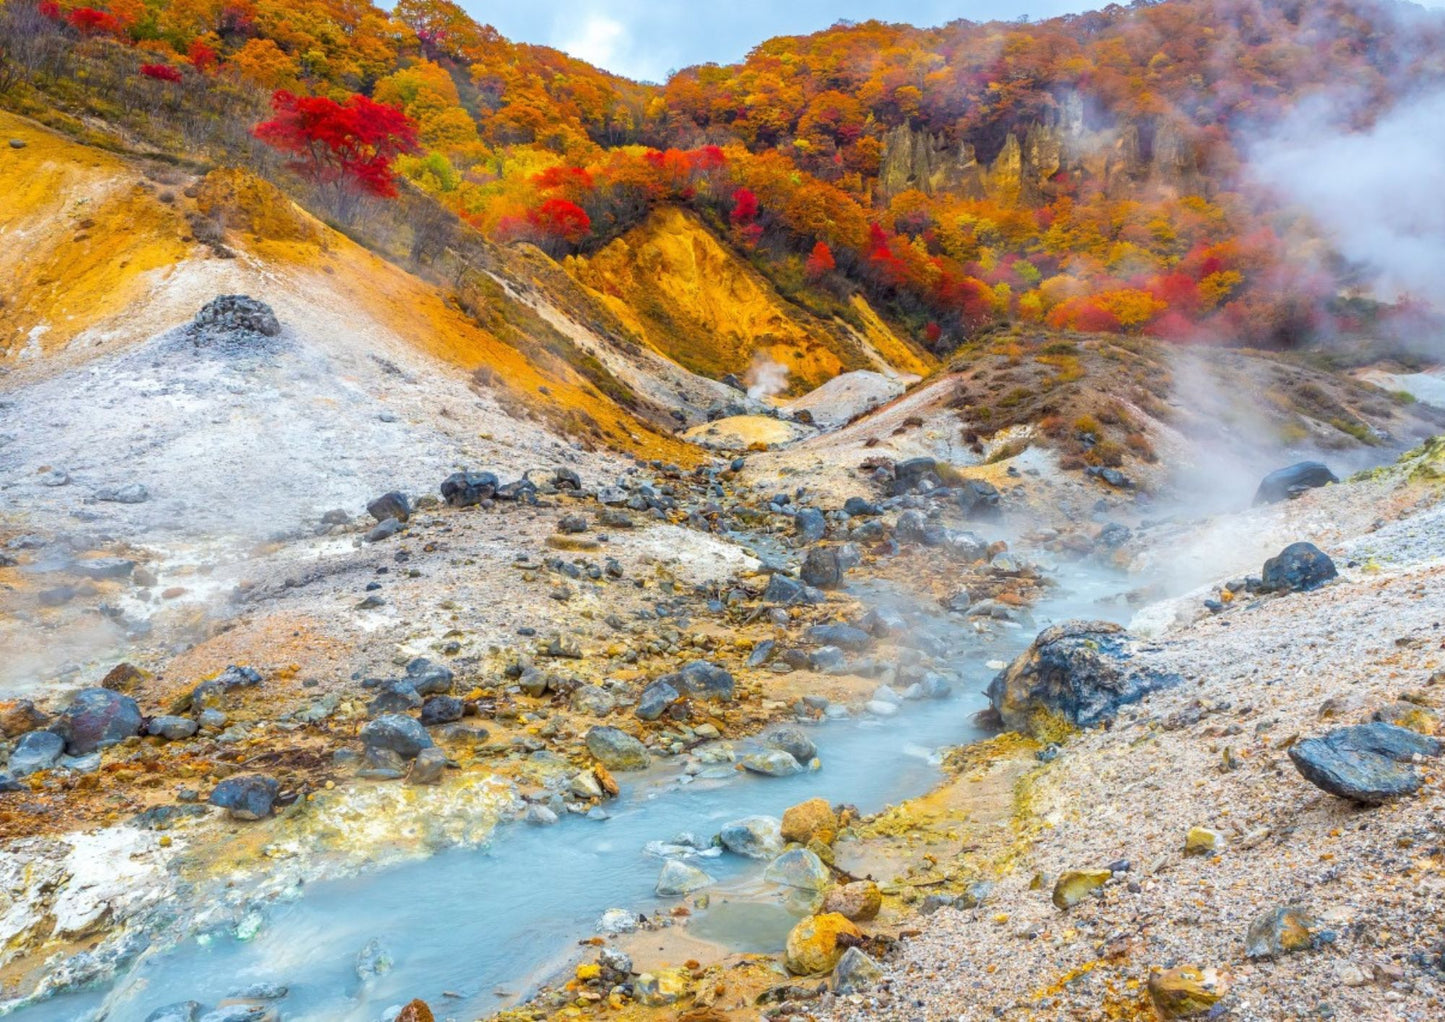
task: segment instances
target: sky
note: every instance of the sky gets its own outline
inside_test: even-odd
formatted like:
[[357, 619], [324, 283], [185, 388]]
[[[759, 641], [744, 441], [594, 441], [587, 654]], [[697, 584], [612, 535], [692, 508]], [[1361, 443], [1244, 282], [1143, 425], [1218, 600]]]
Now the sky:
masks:
[[806, 0], [562, 0], [458, 0], [478, 22], [491, 24], [509, 39], [552, 46], [602, 68], [639, 80], [661, 82], [671, 70], [706, 62], [728, 63], [738, 61], [754, 46], [772, 36], [815, 32], [843, 19], [861, 21], [873, 18], [928, 27], [965, 17], [973, 21], [1012, 20], [1026, 14], [1036, 19], [1105, 6], [1106, 0]]

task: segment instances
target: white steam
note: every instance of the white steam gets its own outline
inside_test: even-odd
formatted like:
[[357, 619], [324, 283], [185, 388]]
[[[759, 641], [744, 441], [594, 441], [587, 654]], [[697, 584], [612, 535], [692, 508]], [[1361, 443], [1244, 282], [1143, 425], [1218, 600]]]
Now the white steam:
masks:
[[788, 368], [775, 360], [761, 355], [756, 355], [744, 378], [747, 385], [747, 396], [755, 400], [769, 400], [778, 396], [786, 389], [789, 375]]
[[1322, 99], [1302, 106], [1271, 136], [1250, 148], [1250, 165], [1255, 178], [1300, 205], [1331, 232], [1342, 255], [1369, 271], [1379, 297], [1393, 299], [1408, 295], [1445, 308], [1445, 205], [1440, 196], [1445, 174], [1445, 98], [1444, 89], [1402, 102], [1365, 131], [1347, 132], [1340, 127], [1341, 102]]

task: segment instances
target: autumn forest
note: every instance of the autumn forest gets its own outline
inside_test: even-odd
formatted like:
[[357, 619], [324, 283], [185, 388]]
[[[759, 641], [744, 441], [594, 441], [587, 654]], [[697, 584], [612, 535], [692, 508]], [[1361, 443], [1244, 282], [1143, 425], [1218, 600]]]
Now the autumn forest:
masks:
[[1247, 147], [1316, 96], [1343, 96], [1348, 127], [1365, 127], [1405, 92], [1445, 80], [1445, 19], [1408, 6], [1359, 0], [1167, 0], [1032, 23], [954, 23], [929, 29], [870, 22], [762, 42], [738, 65], [682, 68], [660, 86], [627, 81], [547, 48], [507, 40], [447, 0], [400, 0], [391, 13], [360, 0], [115, 0], [94, 7], [67, 0], [7, 0], [0, 8], [0, 91], [7, 106], [82, 134], [99, 118], [180, 159], [240, 158], [344, 229], [375, 204], [422, 196], [441, 211], [411, 242], [418, 263], [459, 231], [476, 231], [494, 243], [531, 242], [556, 259], [594, 252], [665, 204], [688, 206], [793, 299], [827, 310], [859, 290], [921, 343], [943, 353], [1000, 321], [1198, 341], [1284, 346], [1409, 309], [1409, 296], [1385, 307], [1362, 294], [1360, 270], [1335, 253], [1312, 220], [1248, 176]]

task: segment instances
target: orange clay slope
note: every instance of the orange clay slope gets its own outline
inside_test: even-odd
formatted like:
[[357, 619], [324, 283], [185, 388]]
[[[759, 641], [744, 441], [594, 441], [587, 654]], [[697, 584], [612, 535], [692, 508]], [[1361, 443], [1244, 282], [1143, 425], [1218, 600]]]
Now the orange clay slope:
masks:
[[578, 281], [649, 346], [691, 371], [717, 379], [728, 373], [743, 374], [755, 358], [765, 357], [788, 368], [792, 393], [813, 389], [843, 372], [862, 369], [923, 376], [937, 366], [934, 358], [895, 334], [858, 295], [844, 311], [852, 323], [838, 316], [824, 317], [787, 300], [763, 275], [710, 232], [696, 215], [671, 206], [655, 210], [648, 220], [588, 258], [572, 257], [564, 263]]
[[[304, 212], [273, 186], [238, 170], [218, 170], [198, 180], [164, 167], [163, 183], [147, 180], [139, 163], [67, 139], [29, 121], [0, 113], [0, 138], [23, 140], [24, 148], [0, 147], [0, 362], [40, 372], [74, 365], [96, 354], [145, 339], [184, 322], [217, 293], [246, 293], [273, 305], [283, 323], [303, 322], [309, 330], [335, 331], [382, 358], [393, 345], [421, 352], [459, 371], [476, 374], [513, 416], [537, 419], [568, 439], [690, 465], [700, 458], [698, 450], [638, 419], [559, 358], [532, 359], [482, 326], [444, 290], [375, 255]], [[220, 250], [196, 241], [192, 224], [225, 231]], [[488, 317], [524, 317], [499, 296]]]

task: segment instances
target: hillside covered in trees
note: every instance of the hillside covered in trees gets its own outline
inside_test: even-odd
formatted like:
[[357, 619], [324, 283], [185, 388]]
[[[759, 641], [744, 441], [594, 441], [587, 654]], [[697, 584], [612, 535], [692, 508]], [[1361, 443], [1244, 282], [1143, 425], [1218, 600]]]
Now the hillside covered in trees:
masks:
[[547, 48], [506, 40], [447, 0], [401, 0], [392, 12], [354, 0], [116, 0], [92, 7], [70, 0], [6, 0], [0, 8], [0, 102], [93, 141], [205, 164], [242, 164], [274, 180], [342, 227], [402, 193], [421, 214], [393, 218], [413, 261], [423, 265], [468, 229], [499, 243], [530, 241], [555, 258], [592, 255], [666, 205], [688, 206], [790, 298], [817, 312], [845, 315], [860, 291], [915, 342], [945, 353], [997, 322], [1232, 343], [1291, 346], [1322, 332], [1357, 329], [1411, 302], [1384, 307], [1361, 296], [1362, 271], [1334, 253], [1314, 223], [1245, 173], [1248, 145], [1315, 98], [1331, 99], [1341, 130], [1366, 128], [1405, 96], [1445, 82], [1445, 18], [1409, 5], [1363, 0], [1165, 0], [1028, 24], [955, 22], [931, 30], [870, 22], [762, 42], [738, 65], [683, 68], [661, 86], [632, 83]]

